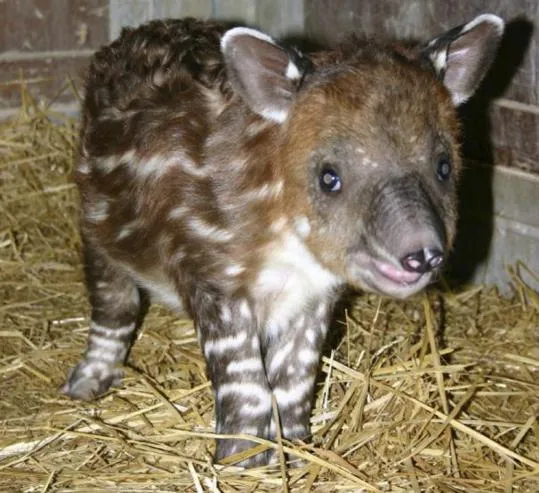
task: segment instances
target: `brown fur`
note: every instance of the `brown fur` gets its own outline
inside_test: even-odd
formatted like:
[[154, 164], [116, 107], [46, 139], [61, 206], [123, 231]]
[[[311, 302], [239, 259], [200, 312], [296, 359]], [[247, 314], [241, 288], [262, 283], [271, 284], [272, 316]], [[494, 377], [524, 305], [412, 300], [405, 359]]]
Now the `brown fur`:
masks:
[[[298, 53], [285, 51], [259, 34], [243, 33], [219, 47], [226, 26], [190, 19], [155, 21], [135, 29], [126, 29], [118, 40], [97, 52], [90, 66], [84, 103], [79, 164], [75, 173], [82, 204], [81, 226], [93, 313], [86, 357], [71, 371], [64, 390], [74, 397], [91, 398], [104, 392], [121, 376], [116, 366], [122, 364], [140, 312], [140, 289], [178, 309], [183, 305], [194, 319], [216, 393], [217, 432], [274, 437], [276, 424], [272, 417], [270, 394], [275, 394], [285, 438], [306, 437], [318, 360], [335, 300], [345, 284], [404, 298], [433, 280], [453, 241], [456, 221], [456, 186], [460, 169], [458, 121], [450, 93], [425, 61], [389, 47], [350, 42], [334, 50], [313, 54], [310, 62]], [[342, 178], [342, 189], [335, 193], [324, 190], [320, 180], [328, 168]], [[249, 445], [242, 440], [218, 441], [217, 460]], [[415, 268], [416, 253], [437, 252], [439, 263]], [[448, 178], [440, 179], [436, 168], [443, 158], [453, 167]], [[270, 456], [260, 453], [244, 465], [266, 463]]]

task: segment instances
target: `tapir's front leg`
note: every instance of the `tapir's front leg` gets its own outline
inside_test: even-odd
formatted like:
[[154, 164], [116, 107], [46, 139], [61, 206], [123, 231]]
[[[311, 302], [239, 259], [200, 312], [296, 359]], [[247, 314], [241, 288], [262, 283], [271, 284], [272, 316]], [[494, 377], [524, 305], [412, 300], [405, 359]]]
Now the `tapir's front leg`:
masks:
[[[217, 303], [206, 298], [195, 311], [197, 328], [210, 377], [214, 388], [216, 412], [216, 432], [222, 434], [247, 434], [266, 438], [270, 436], [271, 417], [272, 407], [271, 394], [266, 378], [260, 346], [256, 320], [248, 301], [244, 299], [234, 302], [221, 302]], [[226, 457], [257, 445], [247, 440], [233, 439], [218, 439], [215, 460], [218, 461]], [[249, 467], [266, 464], [268, 460], [268, 451], [252, 457], [235, 465]]]
[[326, 301], [322, 301], [294, 317], [288, 327], [276, 327], [269, 324], [266, 329], [268, 345], [265, 352], [265, 363], [269, 383], [275, 397], [278, 406], [281, 429], [283, 437], [287, 439], [306, 439], [310, 433], [309, 423], [314, 399], [315, 381], [319, 366], [320, 358], [329, 320], [331, 305]]

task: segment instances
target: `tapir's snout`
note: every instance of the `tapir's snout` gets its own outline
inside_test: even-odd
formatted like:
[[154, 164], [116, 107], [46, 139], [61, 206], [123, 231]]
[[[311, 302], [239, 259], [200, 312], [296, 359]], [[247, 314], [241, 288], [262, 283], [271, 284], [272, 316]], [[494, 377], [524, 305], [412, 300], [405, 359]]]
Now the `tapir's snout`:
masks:
[[350, 266], [362, 286], [395, 297], [404, 298], [417, 292], [435, 279], [446, 261], [448, 251], [446, 230], [449, 225], [442, 220], [442, 215], [434, 193], [422, 177], [414, 172], [387, 180], [373, 191], [370, 210], [366, 226], [366, 234], [362, 242], [363, 246], [360, 251], [351, 251], [349, 258]]
[[404, 256], [400, 261], [403, 268], [408, 271], [423, 274], [434, 270], [442, 266], [444, 262], [444, 254], [438, 247], [425, 247]]

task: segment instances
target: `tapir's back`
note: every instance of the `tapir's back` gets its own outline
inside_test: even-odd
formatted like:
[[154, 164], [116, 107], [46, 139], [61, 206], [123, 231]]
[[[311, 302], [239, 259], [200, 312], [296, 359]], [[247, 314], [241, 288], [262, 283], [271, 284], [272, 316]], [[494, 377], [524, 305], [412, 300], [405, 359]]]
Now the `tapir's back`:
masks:
[[225, 28], [223, 24], [198, 21], [194, 19], [175, 20], [170, 19], [154, 21], [134, 29], [125, 29], [117, 40], [96, 53], [88, 70], [84, 107], [83, 140], [82, 144], [89, 154], [95, 156], [121, 152], [132, 145], [134, 140], [151, 137], [149, 133], [158, 138], [160, 134], [159, 128], [168, 125], [167, 115], [189, 114], [190, 119], [198, 118], [198, 124], [204, 126], [216, 115], [229, 92], [226, 86], [226, 77], [219, 45], [220, 38]]

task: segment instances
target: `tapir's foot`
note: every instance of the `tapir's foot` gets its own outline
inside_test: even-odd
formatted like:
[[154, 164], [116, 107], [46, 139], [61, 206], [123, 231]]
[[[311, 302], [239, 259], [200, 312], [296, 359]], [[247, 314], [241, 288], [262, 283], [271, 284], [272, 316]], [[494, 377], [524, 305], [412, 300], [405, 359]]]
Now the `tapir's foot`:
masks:
[[62, 392], [74, 399], [88, 400], [92, 400], [106, 392], [110, 387], [119, 385], [123, 376], [123, 370], [105, 362], [92, 360], [93, 361], [82, 360], [74, 367], [69, 371], [66, 383], [61, 388]]
[[[216, 452], [213, 461], [217, 463], [231, 456], [257, 446], [258, 444], [247, 440], [223, 439], [218, 439]], [[266, 450], [243, 460], [232, 463], [232, 465], [239, 467], [250, 468], [268, 465], [273, 451], [271, 450]]]

